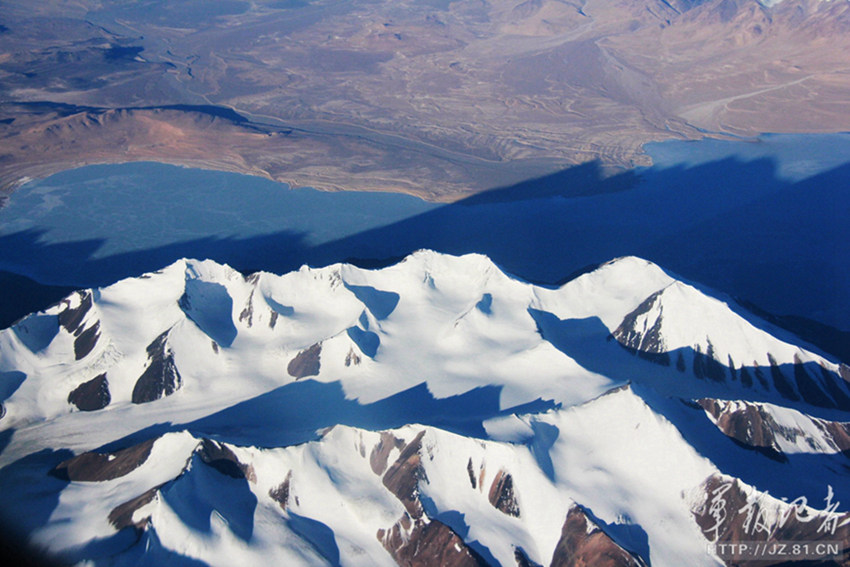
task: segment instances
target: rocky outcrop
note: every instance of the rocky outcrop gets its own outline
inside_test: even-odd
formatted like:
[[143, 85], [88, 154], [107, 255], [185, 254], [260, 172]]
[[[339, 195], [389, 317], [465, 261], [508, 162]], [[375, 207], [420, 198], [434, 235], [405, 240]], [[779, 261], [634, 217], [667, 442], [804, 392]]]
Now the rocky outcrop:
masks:
[[744, 404], [732, 406], [728, 403], [711, 399], [700, 399], [697, 403], [708, 413], [713, 417], [716, 425], [727, 436], [747, 446], [767, 449], [778, 454], [781, 450], [775, 438], [775, 431], [778, 427], [773, 418], [762, 406], [754, 404]]
[[516, 499], [513, 484], [513, 477], [504, 470], [500, 470], [496, 475], [491, 485], [488, 495], [489, 501], [495, 508], [508, 515], [516, 517], [520, 517], [520, 509]]
[[653, 323], [648, 329], [640, 322], [643, 316], [651, 312], [658, 301], [662, 292], [660, 291], [651, 295], [623, 319], [622, 323], [612, 332], [612, 336], [625, 348], [648, 360], [665, 365], [670, 365], [670, 359], [661, 333], [663, 313], [663, 307], [659, 307], [659, 312]]
[[148, 360], [146, 369], [137, 381], [132, 393], [132, 402], [138, 404], [150, 402], [172, 394], [180, 388], [182, 381], [167, 340], [170, 330], [158, 336], [147, 348]]
[[378, 475], [382, 475], [387, 470], [389, 455], [393, 448], [401, 448], [404, 444], [403, 440], [397, 438], [387, 431], [381, 432], [378, 444], [373, 447], [370, 457], [370, 465], [373, 472]]
[[161, 486], [155, 486], [141, 495], [122, 504], [113, 509], [108, 516], [109, 522], [117, 531], [131, 526], [137, 530], [142, 530], [150, 520], [150, 516], [134, 520], [134, 516], [137, 510], [138, 510], [155, 499]]
[[83, 383], [69, 393], [68, 402], [82, 411], [94, 411], [105, 408], [111, 400], [107, 378], [105, 373], [99, 375], [93, 379]]
[[252, 465], [243, 463], [238, 458], [226, 445], [217, 442], [209, 439], [204, 439], [197, 451], [198, 455], [203, 462], [225, 475], [239, 479], [245, 479], [251, 482], [256, 482], [256, 475]]
[[[773, 499], [766, 495], [751, 491], [737, 480], [713, 474], [702, 487], [704, 495], [701, 502], [693, 511], [694, 518], [708, 541], [715, 544], [715, 550], [727, 564], [742, 567], [787, 564], [789, 557], [767, 563], [760, 557], [755, 560], [751, 557], [735, 556], [733, 548], [722, 544], [753, 542], [767, 545], [784, 542], [828, 542], [841, 544], [840, 555], [845, 558], [850, 548], [850, 513], [839, 513], [835, 511], [816, 511], [810, 508], [800, 499], [789, 503]], [[815, 561], [801, 564], [834, 565], [847, 565], [846, 561], [832, 562], [829, 557], [823, 556]]]
[[69, 297], [60, 302], [61, 310], [58, 315], [59, 325], [69, 333], [74, 334], [81, 330], [84, 319], [93, 305], [93, 297], [90, 291], [86, 290], [76, 292]]
[[74, 346], [75, 360], [81, 360], [93, 350], [101, 336], [100, 329], [100, 321], [87, 321], [87, 317], [93, 306], [93, 296], [90, 290], [76, 292], [67, 298], [60, 302], [61, 310], [58, 315], [59, 325], [75, 337]]
[[100, 336], [100, 323], [96, 321], [93, 325], [80, 332], [75, 338], [74, 347], [75, 356], [76, 360], [81, 360], [93, 350], [97, 343]]
[[412, 518], [416, 519], [422, 517], [423, 511], [419, 498], [418, 483], [422, 480], [427, 480], [419, 452], [422, 446], [422, 439], [425, 433], [424, 429], [408, 444], [402, 447], [399, 457], [387, 471], [382, 479], [384, 486], [400, 500]]
[[413, 521], [406, 515], [389, 530], [379, 530], [377, 536], [385, 548], [400, 566], [411, 567], [482, 567], [488, 564], [465, 543], [461, 537], [446, 525], [436, 520], [426, 521], [419, 519]]
[[556, 547], [551, 563], [551, 567], [645, 567], [646, 563], [639, 557], [632, 554], [620, 546], [597, 526], [580, 507], [575, 506], [569, 510], [562, 528], [561, 537]]
[[321, 343], [317, 343], [304, 350], [299, 352], [288, 364], [287, 370], [290, 375], [297, 379], [318, 375], [320, 370], [320, 359], [322, 347]]
[[290, 492], [290, 488], [292, 475], [292, 471], [290, 469], [285, 479], [280, 485], [269, 490], [269, 496], [279, 504], [283, 510], [287, 509]]
[[530, 559], [522, 548], [517, 547], [514, 551], [514, 558], [516, 562], [517, 567], [542, 567], [541, 565], [535, 562]]
[[[239, 317], [239, 321], [246, 324], [250, 328], [253, 324], [253, 313], [254, 315], [253, 303], [254, 291], [252, 290], [246, 305], [240, 313]], [[250, 283], [255, 283], [256, 279], [255, 281]]]
[[[759, 449], [774, 458], [785, 460], [779, 441], [783, 439], [795, 444], [803, 443], [811, 450], [817, 452], [839, 452], [844, 453], [850, 451], [850, 423], [833, 421], [801, 415], [793, 426], [779, 424], [766, 406], [752, 402], [701, 399], [696, 402], [712, 417], [715, 424], [724, 434], [743, 445]], [[808, 422], [821, 434], [816, 439], [804, 430], [798, 424]]]
[[355, 352], [353, 347], [351, 347], [348, 352], [345, 359], [345, 366], [348, 367], [354, 365], [354, 366], [359, 365], [361, 361], [361, 357]]
[[414, 567], [447, 566], [455, 567], [466, 566], [483, 566], [487, 563], [450, 527], [426, 515], [419, 498], [419, 482], [428, 480], [421, 462], [420, 452], [422, 448], [423, 429], [408, 444], [384, 431], [379, 443], [373, 451], [370, 459], [373, 471], [383, 469], [388, 454], [394, 448], [401, 449], [398, 458], [387, 470], [382, 479], [384, 486], [402, 502], [406, 511], [396, 524], [386, 530], [382, 529], [377, 532], [377, 537], [399, 565]]
[[125, 476], [145, 463], [149, 456], [156, 439], [150, 439], [136, 445], [114, 452], [86, 452], [60, 463], [51, 471], [52, 475], [65, 480], [83, 482], [95, 482], [111, 480]]

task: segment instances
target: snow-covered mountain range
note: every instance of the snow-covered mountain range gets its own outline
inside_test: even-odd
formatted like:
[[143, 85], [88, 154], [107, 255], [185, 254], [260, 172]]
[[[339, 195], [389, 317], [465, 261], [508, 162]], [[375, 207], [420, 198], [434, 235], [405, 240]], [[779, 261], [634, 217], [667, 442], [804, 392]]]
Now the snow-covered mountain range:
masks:
[[556, 288], [532, 285], [504, 273], [484, 255], [450, 256], [423, 250], [384, 270], [367, 270], [344, 264], [280, 275], [245, 274], [210, 261], [182, 260], [160, 271], [98, 289], [80, 291], [0, 332], [0, 514], [11, 531], [56, 559], [90, 564], [469, 565], [716, 565], [737, 562], [720, 543], [806, 541], [850, 549], [850, 517], [837, 502], [849, 499], [850, 375], [846, 366], [741, 308], [732, 299], [670, 275], [658, 266], [632, 256], [613, 260]]

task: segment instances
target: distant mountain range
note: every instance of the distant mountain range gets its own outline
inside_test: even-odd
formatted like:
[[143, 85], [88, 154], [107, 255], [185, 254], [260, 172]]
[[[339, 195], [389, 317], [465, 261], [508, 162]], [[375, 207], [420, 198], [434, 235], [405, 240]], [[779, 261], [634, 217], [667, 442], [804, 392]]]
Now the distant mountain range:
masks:
[[[279, 275], [242, 273], [210, 261], [182, 260], [164, 269], [100, 289], [81, 291], [1, 332], [0, 514], [10, 532], [58, 560], [91, 564], [488, 565], [749, 565], [750, 555], [734, 556], [723, 544], [808, 542], [809, 560], [845, 566], [850, 543], [847, 475], [850, 446], [850, 369], [723, 297], [633, 256], [616, 259], [557, 287], [535, 286], [504, 273], [484, 255], [450, 256], [422, 250], [389, 267], [373, 271], [342, 264]], [[804, 557], [785, 552], [767, 565]]]

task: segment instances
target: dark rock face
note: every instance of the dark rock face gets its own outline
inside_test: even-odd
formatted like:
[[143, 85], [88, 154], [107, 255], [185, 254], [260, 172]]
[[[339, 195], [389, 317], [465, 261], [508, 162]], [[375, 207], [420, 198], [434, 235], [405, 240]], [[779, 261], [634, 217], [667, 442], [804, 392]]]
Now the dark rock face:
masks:
[[389, 468], [383, 478], [383, 483], [404, 505], [408, 513], [412, 518], [417, 519], [423, 517], [423, 510], [418, 497], [418, 484], [420, 480], [426, 480], [425, 472], [421, 465], [421, 458], [419, 452], [421, 448], [421, 444], [425, 431], [423, 430], [408, 444], [402, 448], [401, 453], [396, 461]]
[[315, 376], [319, 374], [320, 366], [320, 359], [322, 347], [321, 343], [317, 343], [300, 352], [289, 363], [287, 369], [288, 373], [295, 378], [298, 379], [310, 376]]
[[100, 336], [100, 324], [98, 320], [87, 326], [84, 324], [86, 316], [93, 306], [93, 297], [91, 291], [77, 291], [74, 295], [79, 298], [79, 305], [71, 307], [72, 302], [70, 298], [64, 299], [60, 304], [63, 308], [59, 313], [58, 318], [60, 326], [75, 337], [74, 347], [75, 359], [80, 361], [94, 349]]
[[[696, 521], [709, 542], [720, 544], [746, 542], [770, 543], [786, 541], [825, 542], [841, 542], [841, 554], [844, 558], [850, 550], [850, 525], [840, 525], [850, 518], [850, 513], [832, 513], [820, 512], [813, 515], [811, 511], [805, 511], [791, 501], [777, 519], [771, 514], [764, 514], [761, 505], [755, 498], [749, 499], [745, 488], [738, 482], [714, 474], [704, 484], [705, 500], [693, 512]], [[743, 567], [785, 564], [780, 562], [750, 561], [726, 557], [727, 564]], [[833, 562], [823, 559], [813, 562], [793, 563], [804, 565], [847, 565], [846, 560]], [[835, 527], [834, 534], [830, 525]]]
[[133, 446], [111, 453], [102, 453], [90, 452], [84, 453], [62, 462], [51, 471], [52, 475], [69, 481], [94, 482], [112, 480], [126, 475], [145, 463], [149, 456], [156, 439], [151, 439]]
[[467, 472], [470, 480], [471, 486], [473, 489], [477, 488], [477, 484], [471, 456], [467, 465]]
[[514, 558], [518, 567], [542, 567], [541, 565], [529, 559], [525, 552], [522, 548], [515, 548], [514, 553]]
[[93, 349], [95, 347], [100, 336], [100, 322], [95, 322], [92, 326], [87, 328], [78, 335], [75, 340], [74, 345], [75, 356], [76, 360], [80, 360], [89, 354]]
[[197, 451], [199, 456], [203, 462], [225, 475], [234, 478], [241, 479], [245, 479], [251, 482], [256, 482], [256, 475], [252, 465], [241, 463], [236, 455], [227, 447], [215, 441], [204, 439]]
[[58, 316], [60, 325], [69, 333], [76, 334], [80, 327], [86, 315], [93, 305], [93, 298], [91, 292], [87, 290], [85, 291], [79, 291], [74, 294], [80, 298], [80, 304], [76, 307], [72, 308], [70, 299], [64, 299], [60, 304], [65, 308], [60, 311]]
[[117, 531], [128, 527], [132, 527], [138, 530], [143, 530], [150, 519], [150, 516], [133, 522], [133, 516], [136, 511], [153, 500], [156, 497], [161, 486], [155, 486], [141, 495], [126, 502], [118, 506], [111, 511], [108, 517], [111, 524]]
[[71, 392], [68, 397], [68, 402], [72, 404], [82, 411], [94, 411], [105, 408], [111, 400], [106, 374], [101, 374], [98, 376], [80, 385]]
[[377, 536], [387, 550], [401, 567], [482, 567], [488, 564], [466, 544], [451, 528], [436, 520], [425, 521], [418, 519], [413, 522], [406, 516], [389, 530], [379, 530]]
[[488, 495], [490, 503], [497, 509], [506, 514], [516, 517], [520, 517], [520, 511], [513, 488], [513, 480], [511, 475], [503, 470], [500, 470], [494, 479], [489, 491]]
[[400, 455], [383, 476], [383, 483], [404, 505], [406, 512], [389, 530], [378, 530], [377, 537], [399, 565], [414, 567], [449, 566], [483, 566], [487, 563], [474, 550], [467, 546], [463, 539], [448, 526], [427, 516], [419, 498], [419, 481], [428, 482], [421, 461], [423, 430], [408, 444], [386, 432], [382, 433], [381, 440], [373, 451], [370, 459], [373, 471], [383, 470], [386, 466], [387, 456], [394, 446], [401, 449]]
[[[762, 405], [753, 403], [743, 403], [743, 407], [731, 406], [726, 402], [710, 399], [700, 399], [697, 403], [714, 417], [718, 428], [726, 435], [747, 446], [767, 450], [769, 457], [784, 459], [776, 436], [780, 436], [794, 443], [800, 435], [804, 435], [802, 431], [781, 426], [775, 421], [773, 417]], [[850, 423], [835, 422], [812, 418], [813, 423], [820, 429], [836, 451], [843, 452], [850, 450]]]
[[292, 471], [290, 469], [285, 479], [279, 486], [270, 489], [269, 496], [276, 501], [277, 501], [283, 510], [287, 509], [290, 492], [290, 488], [292, 475]]
[[670, 365], [670, 359], [661, 333], [662, 315], [658, 316], [652, 327], [644, 332], [638, 329], [637, 321], [640, 316], [646, 314], [654, 307], [660, 296], [660, 291], [651, 295], [634, 310], [626, 316], [618, 328], [613, 331], [612, 335], [622, 346], [648, 360], [664, 365]]
[[380, 441], [373, 449], [370, 455], [370, 465], [373, 472], [378, 475], [382, 475], [386, 471], [388, 464], [388, 460], [389, 454], [393, 448], [397, 448], [403, 446], [403, 440], [397, 438], [387, 432], [381, 432]]
[[361, 357], [356, 353], [352, 346], [346, 356], [345, 362], [345, 366], [348, 367], [352, 365], [359, 365], [361, 361]]
[[249, 328], [252, 327], [253, 321], [253, 301], [254, 291], [252, 291], [249, 297], [248, 301], [246, 305], [240, 313], [239, 317], [239, 321], [245, 323]]
[[731, 411], [722, 403], [712, 399], [702, 399], [697, 402], [700, 406], [714, 417], [718, 428], [726, 435], [744, 444], [755, 447], [769, 448], [780, 453], [780, 448], [776, 441], [774, 431], [778, 426], [769, 413], [765, 411], [763, 407], [753, 404], [745, 404], [745, 408]]
[[181, 384], [181, 379], [172, 354], [167, 342], [169, 330], [161, 334], [147, 347], [148, 361], [147, 367], [136, 383], [132, 395], [132, 402], [138, 404], [150, 402], [169, 395], [178, 390]]
[[600, 567], [645, 567], [646, 563], [641, 558], [631, 554], [615, 542], [597, 526], [577, 505], [570, 509], [562, 529], [561, 537], [556, 547], [551, 563], [551, 567], [583, 567], [587, 566]]

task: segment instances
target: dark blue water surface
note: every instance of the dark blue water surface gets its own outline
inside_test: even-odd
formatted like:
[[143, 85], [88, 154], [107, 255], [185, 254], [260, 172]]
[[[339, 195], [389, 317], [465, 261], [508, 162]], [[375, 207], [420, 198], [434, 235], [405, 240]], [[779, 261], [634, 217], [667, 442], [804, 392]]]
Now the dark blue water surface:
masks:
[[805, 316], [843, 329], [850, 330], [850, 135], [768, 135], [752, 141], [665, 142], [646, 146], [656, 165], [604, 178], [596, 163], [585, 164], [513, 186], [494, 189], [450, 205], [428, 203], [407, 195], [372, 193], [325, 193], [309, 189], [295, 189], [259, 178], [148, 163], [83, 167], [24, 185], [0, 212], [0, 269], [30, 276], [43, 283], [93, 287], [162, 267], [181, 257], [212, 258], [242, 270], [290, 271], [304, 264], [319, 265], [348, 260], [387, 260], [424, 247], [455, 254], [485, 252], [507, 271], [536, 282], [556, 283], [585, 266], [628, 254], [647, 258], [682, 276], [748, 300], [774, 313]]

